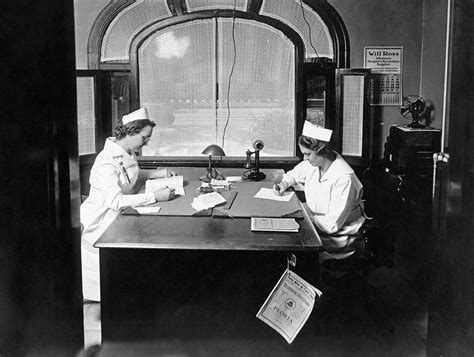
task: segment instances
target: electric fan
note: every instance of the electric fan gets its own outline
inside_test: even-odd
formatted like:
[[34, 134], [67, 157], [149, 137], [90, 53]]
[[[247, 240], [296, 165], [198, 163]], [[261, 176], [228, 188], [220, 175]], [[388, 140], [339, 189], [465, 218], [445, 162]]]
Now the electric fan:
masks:
[[424, 116], [426, 112], [426, 106], [425, 102], [421, 96], [415, 95], [409, 95], [403, 98], [403, 103], [400, 108], [400, 112], [405, 118], [410, 119], [406, 117], [411, 113], [411, 118], [412, 122], [406, 126], [408, 127], [415, 128], [422, 128], [427, 127], [419, 122], [424, 119]]

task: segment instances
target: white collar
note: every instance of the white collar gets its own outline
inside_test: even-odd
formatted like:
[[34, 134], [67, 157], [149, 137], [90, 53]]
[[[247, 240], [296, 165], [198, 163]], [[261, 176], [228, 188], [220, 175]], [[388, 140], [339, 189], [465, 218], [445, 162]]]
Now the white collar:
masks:
[[104, 150], [106, 150], [113, 157], [122, 157], [128, 159], [132, 158], [135, 156], [129, 154], [117, 143], [115, 138], [111, 137], [110, 137], [105, 140]]
[[[324, 181], [330, 178], [337, 178], [343, 176], [349, 175], [354, 173], [354, 171], [347, 163], [338, 153], [336, 158], [332, 163], [324, 175], [321, 177], [320, 181]], [[319, 170], [321, 172], [320, 167]]]

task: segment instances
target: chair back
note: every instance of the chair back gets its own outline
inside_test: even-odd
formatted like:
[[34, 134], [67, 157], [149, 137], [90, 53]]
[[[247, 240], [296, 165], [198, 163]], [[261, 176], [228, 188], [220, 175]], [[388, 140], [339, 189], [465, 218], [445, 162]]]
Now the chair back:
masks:
[[402, 181], [401, 177], [377, 168], [369, 168], [363, 173], [362, 182], [364, 189], [364, 193], [363, 197], [365, 206], [365, 212], [373, 220], [367, 220], [365, 225], [361, 229], [364, 235], [366, 244], [365, 251], [365, 256], [368, 262], [374, 267], [384, 266], [391, 268], [394, 264], [395, 242], [400, 226], [401, 211], [403, 206], [402, 197], [400, 191], [402, 185]]

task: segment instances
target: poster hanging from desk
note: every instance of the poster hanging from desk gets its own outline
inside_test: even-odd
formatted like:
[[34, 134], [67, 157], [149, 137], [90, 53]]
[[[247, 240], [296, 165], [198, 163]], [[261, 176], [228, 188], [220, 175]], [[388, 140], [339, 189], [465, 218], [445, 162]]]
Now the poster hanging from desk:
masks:
[[402, 103], [403, 54], [403, 46], [364, 46], [364, 68], [371, 68], [370, 85], [370, 104], [377, 106], [400, 106]]

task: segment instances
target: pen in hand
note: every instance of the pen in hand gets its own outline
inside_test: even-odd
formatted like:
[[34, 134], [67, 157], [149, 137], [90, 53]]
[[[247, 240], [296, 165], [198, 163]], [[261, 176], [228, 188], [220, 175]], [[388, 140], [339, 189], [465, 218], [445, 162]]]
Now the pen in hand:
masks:
[[282, 195], [282, 192], [280, 187], [279, 184], [275, 183], [273, 187], [273, 189], [274, 193], [278, 195]]

